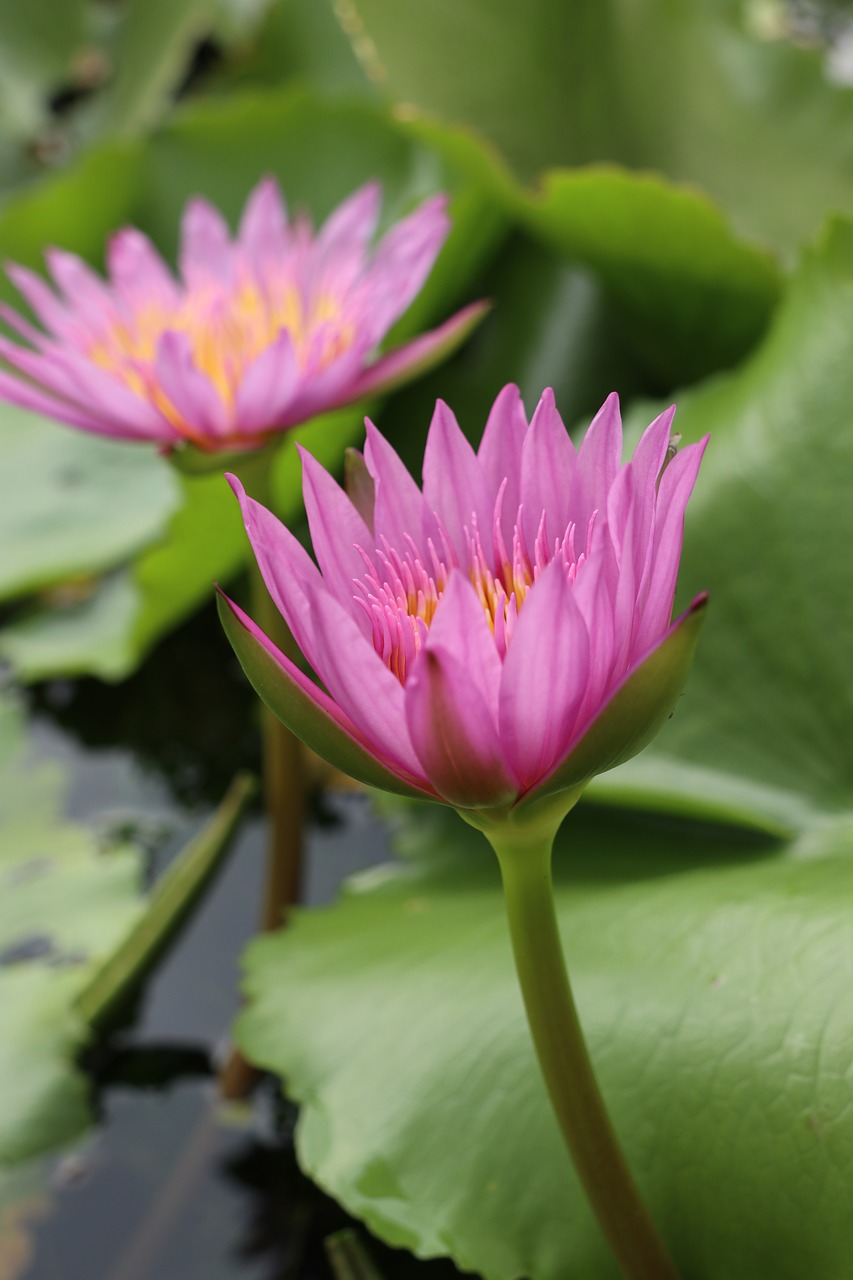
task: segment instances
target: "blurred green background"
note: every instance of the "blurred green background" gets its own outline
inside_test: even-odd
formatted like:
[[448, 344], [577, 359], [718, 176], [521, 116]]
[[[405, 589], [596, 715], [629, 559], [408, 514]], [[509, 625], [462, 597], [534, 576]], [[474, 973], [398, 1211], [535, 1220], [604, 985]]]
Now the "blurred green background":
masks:
[[[105, 239], [120, 224], [140, 225], [174, 261], [180, 212], [190, 194], [205, 193], [233, 222], [262, 174], [277, 174], [290, 205], [321, 219], [361, 181], [382, 181], [384, 227], [434, 190], [448, 190], [455, 228], [422, 295], [391, 337], [400, 340], [481, 296], [496, 304], [474, 338], [444, 366], [383, 402], [342, 412], [292, 433], [337, 470], [346, 444], [359, 444], [367, 407], [417, 475], [433, 402], [446, 398], [475, 443], [499, 387], [516, 380], [530, 412], [548, 384], [570, 430], [581, 430], [610, 390], [619, 390], [631, 442], [662, 405], [676, 400], [683, 439], [713, 438], [688, 516], [680, 598], [709, 590], [711, 614], [686, 694], [654, 748], [595, 784], [560, 854], [559, 905], [595, 1057], [636, 1172], [689, 1280], [836, 1280], [851, 1255], [853, 971], [853, 503], [853, 14], [848, 6], [757, 0], [167, 0], [0, 0], [0, 247], [3, 257], [41, 270], [45, 245], [67, 247], [102, 268]], [[495, 1280], [608, 1280], [614, 1270], [553, 1139], [508, 965], [496, 868], [450, 815], [391, 806], [402, 868], [358, 882], [338, 904], [249, 951], [251, 1003], [239, 1030], [245, 1051], [282, 1075], [304, 1106], [296, 1143], [307, 1171], [380, 1236], [419, 1255], [443, 1254]], [[59, 773], [32, 770], [23, 687], [89, 676], [113, 683], [156, 668], [167, 636], [209, 602], [212, 579], [239, 584], [247, 548], [231, 496], [220, 477], [181, 479], [151, 449], [102, 441], [0, 405], [0, 650], [10, 671], [0, 723], [0, 874], [13, 889], [0, 896], [0, 1074], [14, 1119], [0, 1121], [0, 1227], [35, 1179], [32, 1162], [88, 1122], [85, 1084], [71, 1062], [89, 1032], [66, 1004], [136, 912], [132, 850], [104, 862], [89, 831], [64, 825]], [[283, 449], [274, 483], [279, 514], [302, 526], [296, 450]], [[96, 883], [104, 906], [77, 928], [65, 877], [90, 904]], [[60, 878], [38, 886], [26, 869], [47, 850]], [[80, 946], [89, 965], [62, 971], [49, 956]], [[54, 950], [21, 954], [22, 943], [46, 934]], [[223, 645], [212, 623], [195, 647]]]

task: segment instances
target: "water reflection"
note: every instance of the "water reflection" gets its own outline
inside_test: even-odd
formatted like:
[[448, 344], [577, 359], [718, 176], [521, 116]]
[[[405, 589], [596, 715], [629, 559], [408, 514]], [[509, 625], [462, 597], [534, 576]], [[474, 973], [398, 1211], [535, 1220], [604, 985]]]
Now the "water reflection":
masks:
[[[22, 1217], [18, 1256], [0, 1257], [2, 1280], [308, 1280], [331, 1275], [323, 1250], [324, 1237], [349, 1222], [344, 1212], [299, 1173], [293, 1151], [294, 1110], [280, 1098], [276, 1080], [263, 1081], [250, 1107], [224, 1112], [217, 1100], [212, 1067], [239, 1004], [239, 954], [256, 927], [263, 855], [264, 823], [257, 810], [243, 822], [226, 863], [202, 903], [118, 1021], [84, 1056], [99, 1124], [87, 1140], [52, 1164], [49, 1200], [39, 1194]], [[153, 878], [205, 821], [238, 768], [258, 764], [254, 699], [207, 611], [162, 645], [136, 677], [114, 688], [90, 680], [50, 684], [33, 693], [34, 737], [40, 758], [61, 760], [71, 776], [67, 812], [110, 836], [122, 823], [148, 849], [148, 875]], [[308, 844], [304, 897], [313, 904], [330, 900], [344, 876], [388, 858], [385, 834], [363, 795], [347, 792], [316, 798]], [[425, 1270], [455, 1276], [450, 1264], [422, 1264], [371, 1241], [370, 1249], [386, 1278]]]

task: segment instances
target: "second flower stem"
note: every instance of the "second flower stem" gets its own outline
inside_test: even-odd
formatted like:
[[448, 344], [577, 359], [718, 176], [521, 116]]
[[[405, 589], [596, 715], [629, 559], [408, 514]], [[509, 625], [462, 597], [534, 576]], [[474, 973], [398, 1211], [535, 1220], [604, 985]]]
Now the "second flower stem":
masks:
[[581, 1181], [608, 1242], [628, 1280], [678, 1280], [678, 1274], [640, 1196], [615, 1135], [594, 1074], [571, 991], [556, 918], [551, 877], [551, 849], [554, 837], [526, 839], [518, 828], [510, 833], [488, 835], [500, 862], [514, 956], [530, 1029], [545, 1082], [563, 1135]]

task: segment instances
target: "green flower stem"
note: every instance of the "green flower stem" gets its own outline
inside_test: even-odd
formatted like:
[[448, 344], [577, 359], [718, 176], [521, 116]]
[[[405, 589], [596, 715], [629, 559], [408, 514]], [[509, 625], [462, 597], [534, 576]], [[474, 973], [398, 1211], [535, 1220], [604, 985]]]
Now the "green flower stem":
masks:
[[582, 1032], [568, 978], [555, 912], [551, 874], [551, 854], [555, 829], [546, 834], [510, 824], [487, 832], [500, 863], [514, 956], [530, 1029], [545, 1082], [562, 1132], [584, 1188], [610, 1246], [628, 1280], [677, 1280], [677, 1272], [643, 1203], [624, 1158], [599, 1091]]

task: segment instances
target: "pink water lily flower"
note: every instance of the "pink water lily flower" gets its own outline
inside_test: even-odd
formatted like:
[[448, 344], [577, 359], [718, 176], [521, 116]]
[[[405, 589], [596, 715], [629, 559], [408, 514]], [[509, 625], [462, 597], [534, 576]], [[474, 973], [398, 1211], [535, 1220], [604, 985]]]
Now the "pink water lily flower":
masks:
[[270, 436], [328, 410], [399, 383], [434, 362], [461, 339], [483, 311], [481, 306], [469, 307], [437, 329], [383, 356], [377, 346], [423, 286], [449, 230], [445, 196], [435, 196], [394, 226], [372, 251], [380, 206], [379, 185], [370, 182], [342, 204], [315, 235], [304, 215], [289, 221], [277, 182], [265, 177], [250, 195], [234, 240], [222, 215], [201, 197], [190, 200], [184, 213], [177, 280], [144, 234], [129, 226], [108, 241], [106, 282], [74, 254], [50, 248], [45, 255], [55, 288], [22, 266], [8, 265], [8, 274], [43, 327], [42, 331], [9, 307], [0, 304], [0, 315], [24, 343], [0, 336], [0, 355], [16, 372], [0, 372], [0, 398], [105, 436], [157, 442], [166, 450], [188, 441], [205, 452], [259, 448]]
[[609, 397], [576, 450], [547, 390], [529, 424], [517, 390], [509, 385], [497, 397], [476, 454], [448, 408], [439, 401], [428, 433], [421, 491], [384, 437], [368, 422], [365, 452], [350, 459], [347, 493], [303, 450], [304, 496], [317, 564], [279, 521], [230, 477], [264, 581], [318, 681], [305, 676], [232, 601], [220, 600], [224, 625], [249, 677], [272, 710], [312, 747], [355, 777], [390, 790], [440, 799], [464, 811], [519, 812], [626, 759], [644, 745], [670, 713], [686, 676], [704, 609], [702, 596], [673, 624], [671, 618], [685, 514], [706, 441], [671, 452], [672, 408], [649, 425], [628, 464], [621, 464], [622, 434], [617, 397]]

